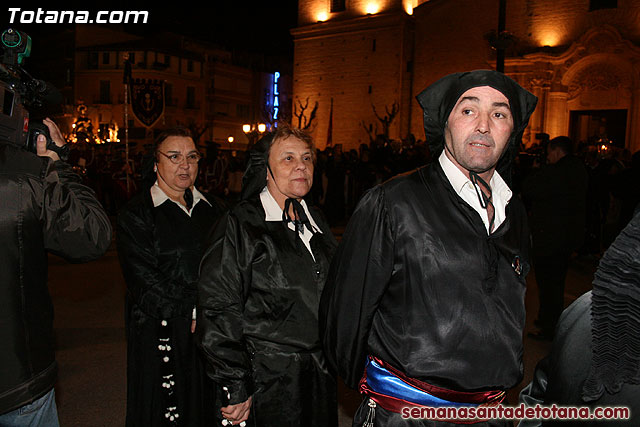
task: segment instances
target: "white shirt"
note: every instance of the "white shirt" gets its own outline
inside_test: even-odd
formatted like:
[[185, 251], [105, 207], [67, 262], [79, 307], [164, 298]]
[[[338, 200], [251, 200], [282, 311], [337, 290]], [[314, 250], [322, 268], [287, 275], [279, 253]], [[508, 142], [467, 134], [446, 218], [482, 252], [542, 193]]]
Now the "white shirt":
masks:
[[[265, 186], [260, 194], [260, 199], [265, 212], [265, 221], [282, 221], [283, 211], [271, 194]], [[312, 233], [304, 227], [297, 233], [314, 260], [316, 260], [311, 250], [310, 243]], [[300, 202], [309, 220], [314, 232], [321, 232], [321, 231], [315, 222], [309, 211], [305, 201], [302, 199]], [[288, 226], [291, 230], [295, 231], [295, 227], [293, 223], [289, 221]]]
[[[489, 234], [489, 221], [487, 211], [481, 205], [473, 183], [465, 175], [445, 154], [446, 147], [439, 158], [440, 164], [447, 178], [459, 196], [467, 203], [477, 211], [484, 223]], [[492, 190], [492, 201], [495, 210], [494, 223], [494, 232], [503, 223], [506, 217], [505, 209], [512, 196], [512, 192], [496, 170], [488, 184]]]
[[159, 186], [157, 180], [154, 185], [151, 187], [150, 191], [154, 207], [157, 207], [163, 203], [167, 200], [169, 200], [179, 206], [187, 215], [191, 216], [191, 213], [197, 204], [201, 200], [212, 206], [204, 197], [195, 187], [192, 189], [193, 199], [193, 204], [191, 209], [189, 210], [182, 204], [170, 198]]

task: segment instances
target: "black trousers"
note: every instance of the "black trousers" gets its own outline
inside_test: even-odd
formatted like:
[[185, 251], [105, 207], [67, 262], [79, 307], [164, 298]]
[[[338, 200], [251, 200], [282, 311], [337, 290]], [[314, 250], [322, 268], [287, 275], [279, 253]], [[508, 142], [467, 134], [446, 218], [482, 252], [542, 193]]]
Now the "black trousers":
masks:
[[564, 294], [565, 284], [571, 252], [560, 252], [553, 254], [533, 257], [536, 281], [538, 285], [539, 295], [539, 301], [538, 324], [544, 333], [552, 336], [558, 320], [564, 308]]

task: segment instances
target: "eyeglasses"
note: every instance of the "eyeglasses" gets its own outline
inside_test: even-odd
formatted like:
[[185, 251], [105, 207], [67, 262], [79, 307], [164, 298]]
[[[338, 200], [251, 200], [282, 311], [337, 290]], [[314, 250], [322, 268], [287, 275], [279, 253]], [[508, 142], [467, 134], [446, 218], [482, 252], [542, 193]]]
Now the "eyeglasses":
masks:
[[[161, 154], [170, 160], [174, 164], [182, 164], [185, 159], [185, 155], [181, 153], [176, 153], [166, 154], [160, 151], [156, 151]], [[201, 154], [197, 152], [193, 152], [186, 155], [186, 160], [188, 164], [196, 164], [201, 158]]]

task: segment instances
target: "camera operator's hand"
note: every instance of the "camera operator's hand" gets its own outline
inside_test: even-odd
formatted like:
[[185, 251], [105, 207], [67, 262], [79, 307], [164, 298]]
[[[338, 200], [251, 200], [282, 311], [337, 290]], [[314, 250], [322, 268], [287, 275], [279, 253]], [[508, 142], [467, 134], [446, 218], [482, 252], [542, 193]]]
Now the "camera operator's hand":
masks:
[[[64, 146], [66, 143], [59, 129], [55, 123], [48, 118], [43, 120], [43, 124], [45, 124], [49, 130], [50, 137], [56, 145], [60, 147]], [[47, 141], [45, 135], [38, 135], [37, 144], [37, 156], [47, 156], [51, 158], [55, 161], [60, 160], [60, 158], [56, 152], [47, 149], [46, 146]]]

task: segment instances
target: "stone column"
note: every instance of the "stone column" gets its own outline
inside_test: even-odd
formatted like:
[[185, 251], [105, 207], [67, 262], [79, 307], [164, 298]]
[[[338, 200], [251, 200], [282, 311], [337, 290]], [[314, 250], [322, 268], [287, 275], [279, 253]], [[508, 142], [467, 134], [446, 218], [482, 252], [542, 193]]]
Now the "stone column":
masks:
[[567, 102], [568, 97], [568, 93], [563, 91], [564, 92], [549, 91], [547, 98], [547, 102], [545, 114], [545, 131], [552, 138], [559, 136], [568, 136], [569, 128], [569, 114]]
[[527, 141], [523, 141], [527, 147], [529, 147], [536, 142], [535, 135], [545, 131], [544, 123], [546, 104], [545, 82], [539, 79], [534, 79], [532, 82], [531, 92], [538, 98], [538, 102], [529, 122], [529, 137]]

